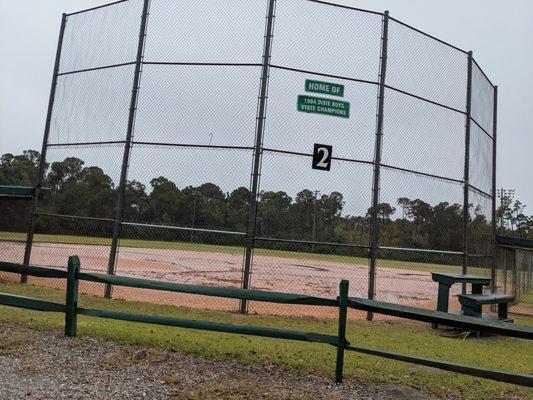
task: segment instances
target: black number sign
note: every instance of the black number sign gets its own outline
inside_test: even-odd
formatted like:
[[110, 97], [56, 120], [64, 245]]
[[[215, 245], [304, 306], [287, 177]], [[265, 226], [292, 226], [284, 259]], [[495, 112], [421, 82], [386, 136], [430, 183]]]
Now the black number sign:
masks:
[[332, 146], [319, 144], [315, 144], [314, 147], [313, 160], [312, 167], [313, 169], [329, 171], [331, 166], [332, 152]]

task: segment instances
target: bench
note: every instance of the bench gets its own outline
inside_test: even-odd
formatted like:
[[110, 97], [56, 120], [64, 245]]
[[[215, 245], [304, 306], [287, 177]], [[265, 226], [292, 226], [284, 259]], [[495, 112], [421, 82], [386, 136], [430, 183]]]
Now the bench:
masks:
[[[437, 311], [448, 312], [450, 291], [451, 286], [457, 283], [465, 284], [470, 283], [472, 288], [472, 294], [482, 294], [484, 286], [488, 286], [491, 282], [491, 278], [489, 278], [474, 275], [456, 274], [432, 273], [432, 280], [438, 283]], [[437, 329], [439, 324], [433, 323], [431, 328]]]
[[419, 308], [380, 301], [351, 297], [348, 300], [348, 306], [358, 310], [414, 320], [424, 322], [436, 323], [465, 330], [479, 331], [512, 337], [533, 340], [533, 326], [523, 325], [518, 325], [499, 320], [495, 318], [487, 319], [455, 314], [444, 312]]
[[514, 296], [501, 294], [467, 294], [458, 296], [459, 302], [461, 303], [464, 315], [478, 317], [482, 317], [482, 306], [488, 304], [498, 304], [498, 318], [501, 320], [508, 320], [508, 305], [515, 300]]

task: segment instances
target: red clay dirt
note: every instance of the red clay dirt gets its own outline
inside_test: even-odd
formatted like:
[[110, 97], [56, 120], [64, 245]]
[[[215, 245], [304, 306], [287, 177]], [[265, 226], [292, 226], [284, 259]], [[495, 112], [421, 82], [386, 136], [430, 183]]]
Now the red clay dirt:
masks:
[[[216, 286], [239, 287], [243, 260], [242, 254], [233, 254], [182, 250], [120, 247], [116, 270], [117, 275], [178, 283]], [[300, 259], [296, 258], [254, 255], [251, 282], [253, 289], [298, 293], [332, 298], [337, 296], [340, 279], [348, 279], [350, 283], [350, 296], [367, 297], [368, 265], [341, 263], [320, 260]], [[378, 300], [432, 309], [436, 308], [437, 284], [432, 281], [430, 273], [397, 268], [378, 268], [376, 293]], [[65, 269], [69, 255], [80, 256], [82, 271], [106, 273], [109, 250], [107, 246], [39, 243], [34, 243], [30, 264]], [[113, 298], [144, 301], [205, 309], [238, 310], [238, 300], [122, 287], [114, 287]], [[326, 317], [334, 317], [337, 310], [319, 307], [251, 302], [249, 309], [252, 313]], [[23, 243], [11, 242], [0, 242], [0, 249], [10, 262], [20, 262], [24, 247]], [[81, 282], [80, 292], [95, 295], [103, 295], [103, 285]], [[64, 287], [64, 281], [35, 278], [30, 278], [30, 283], [55, 287]], [[451, 290], [450, 309], [458, 309], [459, 305], [455, 295], [460, 294], [460, 285], [454, 285]], [[11, 279], [17, 278], [11, 274]]]

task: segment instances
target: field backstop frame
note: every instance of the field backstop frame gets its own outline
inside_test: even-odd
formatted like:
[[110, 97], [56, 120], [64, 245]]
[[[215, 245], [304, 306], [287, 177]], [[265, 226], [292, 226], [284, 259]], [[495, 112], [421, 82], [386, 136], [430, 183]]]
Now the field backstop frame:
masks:
[[[244, 235], [244, 255], [240, 287], [250, 289], [254, 249], [258, 242], [294, 243], [304, 246], [329, 246], [334, 249], [347, 247], [367, 251], [369, 263], [368, 278], [368, 299], [375, 298], [378, 266], [377, 260], [382, 252], [404, 252], [410, 254], [438, 251], [443, 259], [457, 255], [457, 251], [448, 249], [414, 248], [398, 249], [387, 243], [380, 243], [380, 190], [383, 184], [380, 174], [383, 170], [409, 174], [414, 177], [461, 185], [463, 193], [462, 212], [463, 245], [462, 250], [462, 272], [467, 273], [470, 266], [485, 265], [489, 270], [494, 283], [492, 290], [497, 291], [495, 256], [495, 207], [497, 100], [497, 90], [474, 60], [473, 55], [391, 17], [387, 11], [381, 13], [315, 0], [297, 0], [306, 6], [349, 13], [351, 17], [372, 16], [373, 20], [362, 20], [360, 30], [381, 19], [379, 53], [379, 69], [374, 80], [370, 81], [363, 76], [334, 75], [331, 71], [304, 70], [295, 65], [279, 65], [271, 57], [276, 51], [276, 39], [284, 40], [275, 34], [276, 20], [277, 6], [291, 7], [291, 0], [263, 0], [266, 12], [262, 60], [251, 62], [216, 62], [146, 59], [145, 53], [151, 20], [162, 14], [151, 15], [151, 6], [166, 7], [165, 0], [124, 0], [91, 9], [63, 15], [61, 24], [37, 180], [34, 193], [23, 261], [24, 265], [30, 265], [33, 239], [39, 217], [54, 214], [39, 211], [39, 197], [47, 167], [47, 150], [52, 147], [60, 148], [64, 146], [76, 149], [85, 146], [123, 146], [123, 152], [113, 226], [112, 242], [109, 255], [108, 273], [114, 274], [122, 226], [147, 226], [150, 222], [124, 221], [123, 216], [132, 148], [137, 146], [172, 145], [167, 143], [149, 143], [134, 139], [136, 116], [139, 106], [138, 94], [142, 93], [141, 76], [144, 66], [160, 66], [169, 65], [195, 67], [261, 68], [254, 145], [241, 147], [253, 153], [246, 228], [244, 232], [227, 230], [228, 234]], [[263, 154], [287, 154], [309, 157], [297, 151], [272, 148], [264, 143], [263, 136], [269, 114], [267, 109], [272, 70], [292, 72], [321, 79], [372, 85], [376, 88], [377, 97], [374, 150], [371, 160], [350, 160], [373, 168], [369, 179], [372, 189], [368, 204], [370, 225], [367, 244], [359, 242], [326, 242], [316, 238], [317, 216], [313, 219], [315, 235], [310, 239], [305, 237], [291, 238], [257, 233], [257, 211], [261, 185]], [[382, 144], [387, 116], [387, 96], [392, 93], [408, 97], [415, 101], [465, 116], [464, 149], [464, 174], [462, 179], [447, 177], [424, 170], [382, 162]], [[58, 78], [70, 75], [93, 73], [133, 66], [130, 103], [124, 140], [115, 140], [50, 142], [50, 133], [57, 111], [55, 107]], [[466, 104], [463, 110], [439, 100], [439, 89], [429, 88], [427, 92], [436, 91], [435, 99], [395, 85], [397, 77], [388, 82], [386, 74], [388, 64], [401, 46], [395, 41], [395, 54], [388, 54], [389, 37], [398, 38], [402, 29], [416, 37], [439, 45], [466, 61], [465, 77], [457, 77], [458, 81], [465, 81]], [[78, 70], [60, 70], [65, 33], [71, 38], [77, 34], [66, 30], [70, 19], [123, 6], [131, 4], [138, 21], [134, 24], [139, 32], [135, 59], [104, 65], [87, 65]], [[480, 182], [487, 178], [490, 184], [487, 189], [471, 181], [472, 143], [471, 133], [473, 129], [490, 143], [489, 155], [482, 154], [485, 164], [482, 168]], [[480, 196], [481, 200], [490, 203], [490, 210], [485, 210], [485, 225], [490, 225], [490, 232], [474, 232], [477, 214], [474, 196]], [[194, 215], [192, 226], [168, 226], [191, 232], [191, 239], [196, 231], [210, 232], [215, 235], [224, 230], [207, 227], [194, 227]], [[210, 145], [185, 144], [182, 146], [235, 149], [239, 146]], [[57, 214], [54, 218], [67, 218], [83, 221], [84, 216]], [[246, 299], [240, 303], [240, 312], [247, 312]], [[105, 297], [111, 297], [111, 286], [106, 285]], [[109, 223], [109, 218], [94, 217], [103, 222]], [[393, 23], [395, 31], [389, 33], [389, 23]], [[482, 84], [486, 93], [478, 93]], [[346, 162], [340, 156], [334, 162]], [[490, 128], [487, 121], [477, 120], [482, 117], [490, 121]], [[470, 246], [473, 241], [481, 242], [476, 246]], [[197, 200], [195, 196], [194, 204], [195, 214]], [[315, 193], [314, 207], [318, 203]], [[396, 75], [401, 76], [397, 66]], [[487, 100], [487, 93], [493, 96]]]

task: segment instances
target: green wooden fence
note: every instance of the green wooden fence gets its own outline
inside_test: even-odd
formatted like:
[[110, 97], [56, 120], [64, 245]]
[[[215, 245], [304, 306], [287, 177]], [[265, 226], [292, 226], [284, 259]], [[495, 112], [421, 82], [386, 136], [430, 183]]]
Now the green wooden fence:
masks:
[[[67, 283], [65, 304], [61, 304], [12, 294], [0, 293], [0, 304], [10, 306], [42, 311], [65, 313], [65, 336], [77, 336], [77, 316], [81, 314], [87, 316], [178, 327], [301, 341], [331, 345], [336, 347], [335, 381], [342, 383], [345, 351], [353, 351], [393, 359], [504, 382], [533, 387], [533, 375], [477, 367], [368, 348], [351, 344], [346, 339], [347, 319], [347, 309], [351, 308], [427, 322], [533, 340], [533, 327], [493, 321], [487, 321], [479, 318], [462, 316], [371, 300], [348, 297], [349, 282], [344, 280], [340, 282], [338, 298], [332, 299], [297, 294], [179, 284], [102, 274], [81, 272], [79, 259], [76, 255], [69, 258], [67, 271], [0, 262], [0, 271], [10, 272], [46, 278], [66, 279]], [[197, 320], [152, 316], [78, 307], [78, 284], [79, 280], [122, 286], [239, 299], [277, 303], [334, 307], [338, 308], [338, 332], [336, 336], [312, 332], [306, 332], [257, 326], [239, 325]]]

